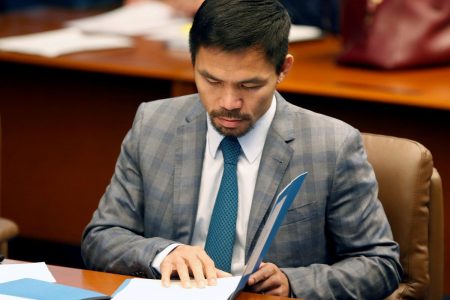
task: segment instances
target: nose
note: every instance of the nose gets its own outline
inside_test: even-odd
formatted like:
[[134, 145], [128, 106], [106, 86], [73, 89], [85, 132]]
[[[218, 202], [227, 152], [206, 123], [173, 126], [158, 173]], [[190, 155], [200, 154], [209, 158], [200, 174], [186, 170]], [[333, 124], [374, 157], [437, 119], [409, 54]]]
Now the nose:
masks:
[[227, 88], [223, 90], [225, 91], [224, 92], [221, 97], [221, 107], [228, 110], [240, 109], [242, 106], [242, 99], [240, 93], [233, 88]]

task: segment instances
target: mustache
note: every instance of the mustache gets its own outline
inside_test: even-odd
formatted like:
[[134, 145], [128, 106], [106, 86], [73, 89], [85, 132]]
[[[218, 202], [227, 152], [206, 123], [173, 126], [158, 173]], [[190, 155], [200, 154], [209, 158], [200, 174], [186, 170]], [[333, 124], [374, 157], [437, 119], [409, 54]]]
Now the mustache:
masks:
[[251, 116], [249, 114], [241, 113], [239, 109], [232, 110], [220, 109], [218, 110], [214, 110], [210, 112], [210, 118], [212, 119], [218, 117], [222, 117], [230, 119], [249, 120], [251, 120]]

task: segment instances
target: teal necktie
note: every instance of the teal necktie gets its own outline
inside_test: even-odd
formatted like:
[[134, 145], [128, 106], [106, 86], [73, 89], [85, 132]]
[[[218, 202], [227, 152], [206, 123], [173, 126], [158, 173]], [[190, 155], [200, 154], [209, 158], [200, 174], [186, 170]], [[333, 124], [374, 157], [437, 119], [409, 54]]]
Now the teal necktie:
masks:
[[227, 272], [231, 272], [231, 264], [236, 231], [236, 224], [238, 208], [238, 193], [237, 170], [237, 162], [242, 149], [236, 137], [225, 137], [220, 144], [224, 159], [224, 167], [223, 174], [213, 211], [206, 240], [205, 249], [208, 254], [214, 262], [217, 268]]

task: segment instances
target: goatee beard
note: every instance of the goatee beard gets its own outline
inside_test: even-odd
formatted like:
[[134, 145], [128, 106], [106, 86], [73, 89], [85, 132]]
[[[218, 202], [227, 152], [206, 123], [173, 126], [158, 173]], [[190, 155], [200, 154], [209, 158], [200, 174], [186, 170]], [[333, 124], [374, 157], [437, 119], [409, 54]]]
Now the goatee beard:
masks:
[[[252, 129], [254, 123], [251, 116], [249, 114], [245, 114], [241, 113], [239, 109], [231, 110], [222, 109], [218, 110], [214, 110], [209, 113], [210, 118], [213, 126], [219, 133], [225, 136], [231, 136], [240, 137], [244, 135]], [[231, 129], [223, 127], [216, 123], [215, 120], [217, 118], [222, 118], [233, 119], [243, 121], [249, 121], [249, 125], [247, 127], [240, 129], [235, 128]]]

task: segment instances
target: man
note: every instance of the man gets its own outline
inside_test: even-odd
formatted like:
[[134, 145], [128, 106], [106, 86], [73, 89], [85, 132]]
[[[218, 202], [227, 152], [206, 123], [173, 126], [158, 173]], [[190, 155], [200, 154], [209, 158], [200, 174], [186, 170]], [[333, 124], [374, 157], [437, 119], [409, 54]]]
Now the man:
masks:
[[[262, 293], [311, 299], [381, 299], [389, 295], [398, 285], [401, 269], [398, 259], [398, 246], [392, 239], [391, 231], [382, 207], [377, 198], [377, 185], [373, 171], [367, 161], [359, 132], [345, 123], [289, 104], [276, 91], [277, 84], [283, 80], [293, 64], [293, 58], [288, 52], [289, 15], [277, 0], [216, 0], [204, 2], [195, 16], [190, 34], [190, 46], [196, 83], [199, 94], [145, 103], [140, 106], [132, 128], [124, 140], [113, 178], [83, 236], [82, 253], [87, 266], [94, 269], [163, 279], [163, 285], [169, 285], [171, 276], [178, 276], [186, 288], [191, 286], [190, 275], [199, 287], [215, 283], [218, 277], [241, 273], [278, 192], [299, 173], [309, 172], [303, 188], [293, 203], [260, 269], [248, 279], [249, 290]], [[232, 248], [226, 263], [221, 260], [229, 254], [219, 255], [212, 245], [228, 240], [229, 227], [219, 227], [219, 236], [214, 234], [218, 218], [227, 223], [228, 214], [233, 215]], [[236, 215], [231, 214], [232, 201], [228, 210], [218, 213], [224, 190], [238, 198]], [[230, 172], [228, 148], [229, 142], [238, 150], [234, 170]], [[231, 174], [236, 182], [223, 189], [222, 184]]]

